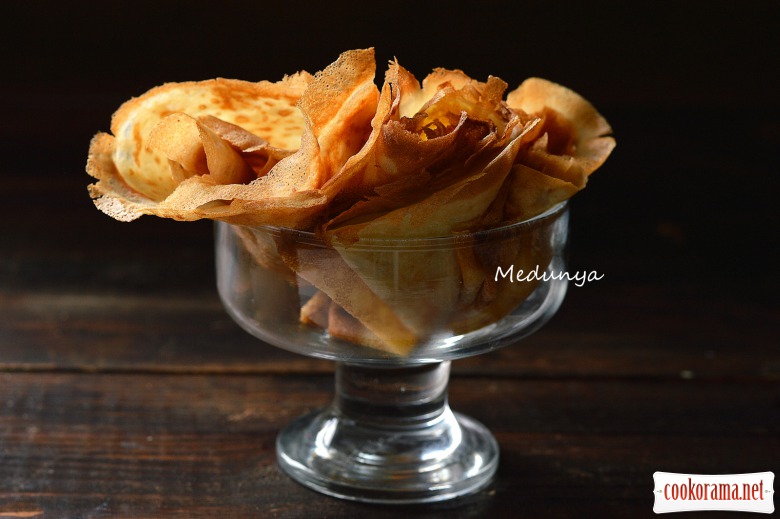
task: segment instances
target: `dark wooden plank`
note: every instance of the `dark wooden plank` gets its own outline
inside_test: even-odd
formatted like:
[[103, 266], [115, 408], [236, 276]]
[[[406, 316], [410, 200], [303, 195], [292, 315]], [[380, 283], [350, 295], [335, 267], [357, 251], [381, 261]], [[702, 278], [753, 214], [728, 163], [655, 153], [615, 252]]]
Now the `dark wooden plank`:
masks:
[[[398, 516], [396, 508], [356, 505], [317, 495], [289, 481], [275, 467], [273, 446], [276, 431], [295, 416], [329, 401], [332, 381], [330, 376], [242, 376], [7, 373], [0, 375], [0, 511], [43, 511], [46, 517], [178, 517], [241, 516], [304, 517], [316, 510], [319, 517]], [[410, 517], [512, 517], [518, 514], [539, 517], [567, 517], [575, 508], [580, 516], [646, 516], [652, 508], [652, 473], [657, 470], [708, 473], [765, 471], [780, 457], [780, 413], [777, 384], [711, 383], [696, 381], [576, 381], [454, 378], [451, 383], [452, 407], [480, 419], [494, 431], [503, 449], [498, 479], [490, 489], [460, 502], [403, 510]]]
[[[777, 380], [780, 376], [780, 352], [774, 341], [780, 311], [745, 299], [715, 297], [704, 299], [692, 288], [604, 284], [585, 288], [571, 287], [561, 311], [541, 331], [515, 345], [490, 354], [455, 362], [456, 372], [480, 375], [542, 377], [640, 377]], [[199, 372], [325, 372], [333, 370], [329, 363], [291, 354], [258, 341], [231, 322], [214, 291], [195, 287], [188, 291], [126, 295], [111, 292], [75, 293], [20, 292], [0, 293], [0, 370], [62, 369], [100, 371]]]

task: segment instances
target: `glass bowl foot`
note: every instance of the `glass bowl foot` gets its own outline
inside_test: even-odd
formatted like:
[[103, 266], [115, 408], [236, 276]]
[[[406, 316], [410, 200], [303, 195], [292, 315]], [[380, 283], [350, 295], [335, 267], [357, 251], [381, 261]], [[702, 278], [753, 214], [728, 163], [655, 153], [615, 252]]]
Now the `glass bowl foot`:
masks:
[[277, 439], [277, 459], [282, 470], [299, 483], [327, 495], [363, 502], [408, 504], [443, 501], [478, 491], [490, 483], [498, 466], [499, 450], [496, 440], [486, 427], [471, 418], [451, 412], [446, 399], [446, 386], [449, 373], [449, 362], [401, 369], [378, 369], [340, 365], [337, 374], [337, 396], [332, 405], [299, 418], [281, 431]]

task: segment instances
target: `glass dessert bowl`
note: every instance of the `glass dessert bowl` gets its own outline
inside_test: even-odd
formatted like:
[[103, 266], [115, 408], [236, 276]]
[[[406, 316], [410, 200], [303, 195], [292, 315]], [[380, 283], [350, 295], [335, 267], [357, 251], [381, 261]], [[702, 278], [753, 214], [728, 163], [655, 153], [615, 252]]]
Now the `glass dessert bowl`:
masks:
[[441, 501], [477, 491], [490, 483], [498, 466], [499, 450], [496, 440], [484, 425], [449, 409], [447, 391], [451, 361], [509, 345], [537, 330], [556, 312], [566, 293], [565, 253], [568, 231], [568, 206], [565, 202], [532, 219], [483, 231], [428, 238], [360, 240], [343, 244], [309, 233], [289, 229], [216, 224], [216, 257], [218, 290], [228, 314], [248, 332], [271, 345], [336, 362], [335, 398], [331, 404], [295, 420], [277, 435], [277, 459], [283, 471], [303, 485], [329, 495], [357, 501], [385, 503], [419, 503]]

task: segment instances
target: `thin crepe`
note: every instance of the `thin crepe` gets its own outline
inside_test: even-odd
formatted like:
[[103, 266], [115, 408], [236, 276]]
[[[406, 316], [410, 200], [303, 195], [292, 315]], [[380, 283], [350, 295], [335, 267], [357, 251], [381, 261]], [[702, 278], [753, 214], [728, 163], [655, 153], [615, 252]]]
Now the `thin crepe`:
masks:
[[[389, 63], [381, 89], [374, 84], [375, 66], [373, 49], [346, 51], [335, 62], [313, 76], [302, 71], [277, 83], [218, 80], [163, 85], [123, 105], [112, 118], [112, 134], [100, 133], [92, 140], [87, 170], [98, 181], [89, 188], [99, 210], [125, 222], [146, 214], [183, 220], [208, 218], [246, 226], [245, 234], [264, 224], [282, 231], [264, 239], [243, 239], [259, 267], [275, 271], [292, 291], [303, 285], [314, 285], [317, 296], [303, 303], [299, 316], [302, 323], [329, 329], [334, 336], [402, 355], [441, 329], [463, 334], [500, 319], [526, 298], [536, 284], [502, 284], [491, 278], [497, 264], [544, 269], [553, 257], [549, 240], [536, 234], [490, 243], [479, 242], [473, 233], [538, 216], [585, 187], [589, 176], [605, 162], [615, 145], [609, 125], [590, 103], [571, 90], [540, 78], [529, 78], [504, 98], [508, 85], [494, 76], [481, 83], [458, 70], [435, 69], [421, 83], [395, 60]], [[285, 228], [312, 231], [324, 241], [320, 247], [298, 244], [283, 232]], [[372, 245], [381, 240], [416, 244], [393, 255]], [[419, 245], [426, 240], [451, 237], [458, 244], [454, 247]]]

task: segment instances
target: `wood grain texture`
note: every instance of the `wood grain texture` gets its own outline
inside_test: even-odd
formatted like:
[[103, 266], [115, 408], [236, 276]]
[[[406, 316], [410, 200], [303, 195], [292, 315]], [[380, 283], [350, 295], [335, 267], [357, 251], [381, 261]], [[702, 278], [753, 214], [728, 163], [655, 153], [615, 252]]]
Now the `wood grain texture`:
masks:
[[[202, 517], [219, 516], [305, 517], [316, 509], [321, 517], [346, 517], [369, 513], [381, 518], [397, 515], [397, 508], [351, 504], [315, 494], [290, 481], [275, 467], [274, 442], [277, 431], [294, 417], [329, 402], [332, 379], [328, 376], [303, 376], [9, 373], [0, 375], [3, 399], [0, 409], [0, 510], [42, 510], [46, 517]], [[611, 512], [641, 517], [652, 508], [652, 473], [657, 470], [702, 473], [767, 471], [767, 461], [780, 458], [780, 410], [777, 405], [777, 387], [771, 384], [607, 380], [593, 381], [454, 378], [450, 386], [452, 408], [478, 418], [494, 431], [503, 452], [498, 477], [489, 489], [453, 504], [403, 509], [411, 517], [510, 517], [514, 514], [564, 518], [574, 509], [587, 516]]]

